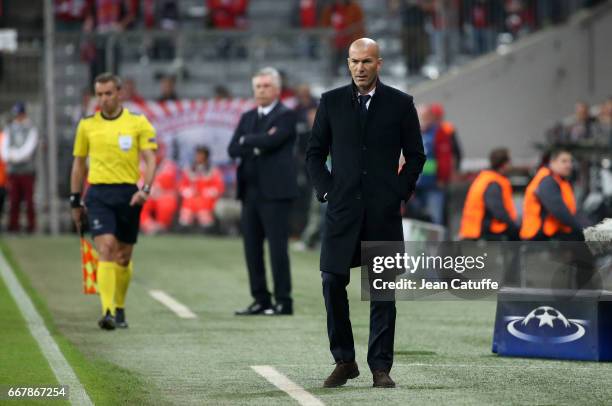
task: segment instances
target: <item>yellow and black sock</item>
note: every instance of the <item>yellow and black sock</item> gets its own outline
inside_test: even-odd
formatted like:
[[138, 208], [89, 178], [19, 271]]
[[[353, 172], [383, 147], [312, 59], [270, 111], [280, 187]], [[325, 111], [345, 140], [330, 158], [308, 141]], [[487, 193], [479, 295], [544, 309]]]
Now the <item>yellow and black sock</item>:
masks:
[[116, 286], [116, 278], [115, 263], [108, 261], [101, 261], [98, 263], [97, 274], [97, 282], [102, 308], [102, 314], [105, 315], [108, 310], [114, 315], [115, 311], [115, 307], [114, 303]]
[[115, 301], [116, 307], [121, 308], [125, 308], [125, 302], [128, 288], [132, 277], [133, 271], [133, 263], [131, 260], [127, 266], [122, 266], [115, 263], [116, 281], [115, 297]]

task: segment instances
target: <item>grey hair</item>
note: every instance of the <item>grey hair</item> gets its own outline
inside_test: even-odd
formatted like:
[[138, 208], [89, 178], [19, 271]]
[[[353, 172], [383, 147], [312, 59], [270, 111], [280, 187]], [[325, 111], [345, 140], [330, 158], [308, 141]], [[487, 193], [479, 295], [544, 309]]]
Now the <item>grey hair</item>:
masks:
[[255, 73], [252, 79], [254, 80], [256, 78], [262, 76], [268, 76], [272, 78], [273, 82], [278, 88], [279, 89], [281, 89], [281, 78], [280, 74], [278, 70], [272, 67], [264, 67]]

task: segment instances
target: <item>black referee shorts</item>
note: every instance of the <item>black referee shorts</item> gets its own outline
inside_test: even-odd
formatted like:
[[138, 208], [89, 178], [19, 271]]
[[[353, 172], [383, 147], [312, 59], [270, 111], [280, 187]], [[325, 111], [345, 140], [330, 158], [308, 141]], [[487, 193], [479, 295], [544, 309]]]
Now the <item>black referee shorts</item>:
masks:
[[89, 227], [93, 237], [105, 234], [112, 234], [121, 242], [134, 245], [137, 241], [142, 205], [130, 206], [131, 198], [138, 189], [136, 185], [130, 184], [94, 184], [89, 187], [85, 198]]

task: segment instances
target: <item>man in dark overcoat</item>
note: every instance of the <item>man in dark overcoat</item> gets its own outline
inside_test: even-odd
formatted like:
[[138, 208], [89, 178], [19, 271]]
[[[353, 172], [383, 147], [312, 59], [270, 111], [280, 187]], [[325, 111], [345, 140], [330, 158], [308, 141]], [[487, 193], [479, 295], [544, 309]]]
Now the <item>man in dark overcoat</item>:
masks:
[[[358, 375], [346, 287], [350, 280], [349, 269], [360, 265], [360, 241], [404, 241], [400, 211], [401, 201], [410, 199], [425, 161], [419, 123], [412, 97], [381, 82], [378, 77], [382, 64], [377, 43], [371, 39], [363, 38], [352, 43], [349, 49], [348, 65], [353, 83], [322, 94], [307, 151], [307, 168], [319, 200], [328, 202], [321, 250], [320, 267], [327, 318], [327, 327], [331, 351], [337, 366], [324, 383], [325, 388], [340, 386]], [[389, 375], [392, 364], [396, 310], [394, 301], [372, 301], [370, 305], [370, 331], [367, 361], [373, 376], [373, 387], [395, 387]], [[324, 164], [331, 153], [331, 172]], [[400, 153], [405, 158], [405, 164], [399, 169]]]

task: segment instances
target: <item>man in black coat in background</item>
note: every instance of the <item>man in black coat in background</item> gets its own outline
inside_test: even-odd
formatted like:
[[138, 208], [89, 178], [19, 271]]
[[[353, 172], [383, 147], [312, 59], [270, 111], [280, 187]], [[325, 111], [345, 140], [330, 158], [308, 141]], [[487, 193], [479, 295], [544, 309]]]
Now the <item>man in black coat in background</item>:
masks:
[[[324, 387], [339, 387], [358, 375], [346, 288], [349, 282], [350, 268], [360, 266], [360, 241], [404, 241], [400, 211], [401, 201], [410, 199], [425, 161], [420, 128], [412, 97], [380, 82], [378, 74], [382, 64], [377, 43], [371, 39], [363, 38], [352, 43], [349, 49], [348, 65], [353, 81], [350, 85], [338, 88], [322, 94], [307, 152], [307, 167], [319, 201], [328, 201], [320, 262], [324, 298], [327, 314], [327, 326], [331, 352], [336, 362], [336, 367], [324, 383]], [[396, 310], [394, 301], [372, 301], [370, 305], [370, 332], [367, 361], [373, 376], [373, 387], [395, 387], [389, 375], [392, 364]], [[327, 154], [331, 153], [331, 173], [325, 165]], [[400, 153], [405, 157], [405, 164], [398, 173]]]
[[[293, 315], [291, 292], [290, 265], [288, 253], [289, 217], [291, 202], [298, 194], [294, 153], [294, 146], [296, 138], [296, 114], [279, 101], [281, 81], [278, 71], [273, 68], [264, 68], [254, 75], [252, 82], [257, 107], [243, 114], [236, 129], [227, 151], [231, 157], [241, 159], [237, 173], [237, 196], [242, 202], [241, 222], [245, 254], [249, 277], [250, 289], [254, 302], [245, 309], [236, 311], [235, 315], [254, 315], [258, 314], [279, 315]], [[272, 305], [271, 295], [267, 287], [263, 245], [264, 238], [268, 239], [272, 270], [275, 303]]]

